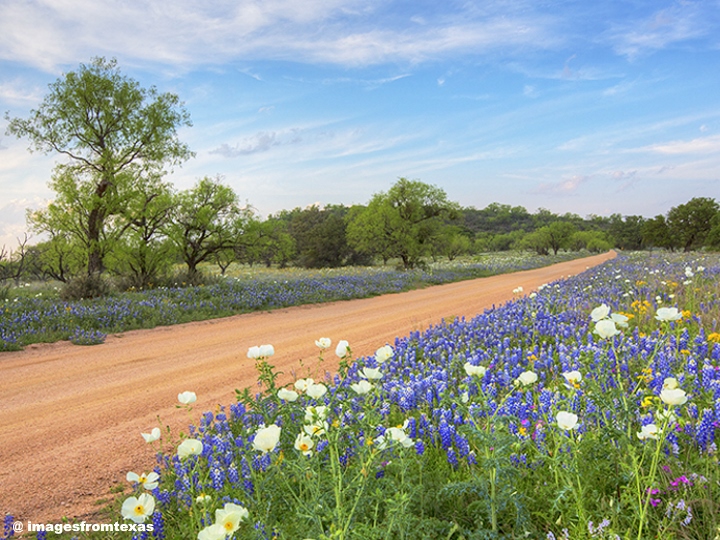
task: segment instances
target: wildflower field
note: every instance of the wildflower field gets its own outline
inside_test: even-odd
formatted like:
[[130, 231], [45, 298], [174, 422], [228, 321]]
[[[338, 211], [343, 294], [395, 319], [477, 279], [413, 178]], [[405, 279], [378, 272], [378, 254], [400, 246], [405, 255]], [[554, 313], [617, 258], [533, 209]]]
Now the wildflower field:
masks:
[[[0, 295], [0, 351], [18, 350], [31, 343], [68, 340], [80, 345], [101, 344], [109, 333], [202, 320], [261, 310], [268, 310], [304, 304], [359, 298], [404, 291], [420, 287], [540, 267], [587, 255], [579, 252], [561, 253], [555, 257], [510, 252], [480, 255], [471, 260], [434, 263], [421, 270], [399, 271], [384, 267], [364, 267], [314, 270], [285, 269], [281, 270], [242, 266], [231, 266], [227, 276], [216, 279], [214, 285], [186, 287], [180, 282], [176, 286], [114, 294], [108, 297], [77, 301], [60, 301], [56, 288], [37, 284], [28, 284], [6, 291], [4, 299]], [[211, 273], [215, 268], [205, 268]]]
[[[159, 454], [155, 471], [127, 473], [136, 494], [119, 502], [116, 513], [137, 531], [91, 538], [246, 539], [485, 539], [502, 538], [561, 539], [720, 539], [720, 489], [716, 440], [720, 419], [720, 259], [717, 255], [624, 254], [580, 275], [548, 285], [470, 320], [455, 320], [380, 346], [374, 356], [353, 359], [351, 347], [341, 336], [321, 337], [308, 345], [308, 357], [341, 357], [339, 372], [317, 381], [300, 372], [294, 383], [278, 388], [270, 343], [248, 349], [247, 358], [258, 370], [258, 390], [238, 391], [237, 402], [204, 415], [186, 434], [175, 434], [160, 426], [142, 436]], [[182, 391], [177, 400], [193, 415], [194, 392]]]

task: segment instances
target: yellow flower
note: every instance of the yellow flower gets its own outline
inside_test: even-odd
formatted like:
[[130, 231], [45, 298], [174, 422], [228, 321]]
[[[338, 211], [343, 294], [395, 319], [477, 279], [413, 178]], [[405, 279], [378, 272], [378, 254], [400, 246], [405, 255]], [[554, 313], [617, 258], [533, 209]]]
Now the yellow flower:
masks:
[[644, 409], [645, 408], [651, 407], [654, 401], [654, 397], [652, 396], [647, 396], [643, 398], [641, 405]]
[[720, 344], [720, 333], [714, 332], [710, 334], [709, 334], [707, 338], [708, 342], [712, 342]]
[[686, 349], [682, 349], [680, 352], [682, 353], [680, 354], [686, 355], [690, 355], [690, 351]]
[[683, 318], [685, 319], [689, 319], [692, 317], [692, 313], [688, 310], [683, 310], [681, 313]]

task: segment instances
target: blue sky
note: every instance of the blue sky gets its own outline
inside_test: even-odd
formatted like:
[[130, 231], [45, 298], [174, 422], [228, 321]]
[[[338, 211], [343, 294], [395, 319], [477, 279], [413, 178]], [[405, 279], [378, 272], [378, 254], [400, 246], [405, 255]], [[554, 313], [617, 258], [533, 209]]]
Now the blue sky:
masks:
[[[22, 118], [40, 103], [50, 83], [95, 56], [116, 57], [123, 73], [144, 85], [179, 94], [194, 123], [179, 134], [197, 155], [167, 177], [180, 189], [190, 187], [199, 177], [219, 175], [263, 215], [313, 203], [366, 203], [374, 193], [386, 190], [401, 176], [437, 185], [461, 205], [482, 208], [493, 202], [588, 215], [637, 214], [651, 217], [697, 196], [720, 197], [720, 1], [547, 1], [245, 0], [198, 1], [182, 0], [0, 0], [0, 111]], [[47, 186], [56, 157], [27, 152], [28, 141], [5, 135], [6, 120], [0, 118], [0, 245], [15, 246], [15, 237], [25, 232], [24, 209], [40, 207], [54, 196]]]

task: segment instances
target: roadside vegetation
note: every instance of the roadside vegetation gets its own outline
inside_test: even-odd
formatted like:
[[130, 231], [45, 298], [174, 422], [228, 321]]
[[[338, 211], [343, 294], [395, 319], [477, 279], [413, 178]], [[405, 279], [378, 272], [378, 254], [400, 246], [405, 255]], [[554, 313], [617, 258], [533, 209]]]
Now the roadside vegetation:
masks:
[[[246, 361], [258, 370], [259, 391], [237, 390], [237, 402], [201, 415], [193, 409], [195, 393], [179, 388], [178, 403], [198, 422], [185, 433], [172, 433], [159, 421], [157, 426], [137, 426], [159, 461], [154, 471], [129, 471], [126, 490], [104, 515], [139, 526], [135, 539], [179, 538], [203, 540], [292, 538], [335, 539], [614, 539], [714, 539], [720, 534], [720, 477], [716, 447], [720, 418], [720, 256], [638, 253], [620, 256], [582, 274], [547, 285], [472, 319], [451, 321], [379, 346], [375, 355], [354, 359], [351, 344], [325, 335], [308, 344], [307, 358], [320, 357], [316, 369], [308, 361], [293, 383], [278, 387], [271, 343], [249, 348]], [[341, 359], [339, 372], [322, 376], [323, 360], [333, 354]], [[78, 538], [125, 538], [121, 534], [80, 534]]]

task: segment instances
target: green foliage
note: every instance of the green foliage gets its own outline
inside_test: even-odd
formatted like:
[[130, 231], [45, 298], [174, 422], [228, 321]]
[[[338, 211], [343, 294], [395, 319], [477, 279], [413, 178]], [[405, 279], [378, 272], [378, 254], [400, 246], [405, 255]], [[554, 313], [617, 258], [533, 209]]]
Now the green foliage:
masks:
[[46, 209], [32, 213], [28, 218], [34, 231], [55, 235], [64, 234], [69, 236], [68, 241], [79, 246], [87, 257], [87, 274], [100, 273], [104, 268], [104, 258], [124, 231], [114, 227], [113, 218], [121, 213], [148, 173], [160, 174], [164, 166], [181, 162], [191, 155], [187, 147], [178, 141], [176, 132], [179, 127], [190, 124], [189, 117], [175, 94], [159, 94], [155, 88], [144, 89], [135, 81], [121, 74], [114, 60], [96, 58], [88, 65], [81, 65], [77, 71], [69, 72], [50, 85], [50, 91], [37, 110], [32, 110], [29, 119], [9, 118], [8, 133], [29, 138], [34, 149], [47, 153], [58, 153], [70, 159], [56, 166], [50, 186], [58, 195]]
[[198, 269], [198, 264], [208, 260], [220, 251], [234, 249], [238, 243], [238, 239], [252, 218], [252, 210], [248, 208], [241, 209], [238, 205], [238, 197], [231, 188], [221, 183], [219, 178], [213, 179], [205, 177], [192, 188], [179, 193], [174, 200], [175, 211], [173, 221], [169, 229], [169, 236], [176, 246], [187, 267], [191, 282]]
[[568, 248], [574, 251], [579, 251], [584, 249], [592, 253], [600, 253], [608, 251], [613, 247], [608, 238], [608, 235], [600, 231], [576, 231], [570, 238], [568, 242]]
[[645, 221], [641, 216], [627, 216], [623, 217], [619, 214], [613, 214], [609, 220], [610, 222], [609, 233], [613, 239], [616, 246], [621, 249], [626, 250], [640, 250], [643, 246], [643, 229]]
[[672, 208], [667, 215], [667, 222], [671, 237], [677, 242], [677, 246], [682, 248], [686, 252], [700, 247], [705, 244], [706, 239], [712, 228], [712, 224], [720, 209], [719, 205], [714, 199], [703, 197], [696, 197], [685, 203]]
[[401, 259], [403, 267], [407, 269], [413, 268], [419, 264], [424, 256], [430, 252], [432, 241], [441, 231], [445, 221], [459, 218], [460, 214], [459, 207], [456, 203], [450, 202], [442, 189], [421, 182], [400, 178], [387, 193], [376, 194], [365, 209], [354, 212], [349, 215], [348, 230], [348, 242], [359, 251], [382, 257], [384, 262], [393, 257]]
[[302, 210], [298, 208], [287, 214], [288, 231], [295, 241], [296, 253], [296, 263], [300, 266], [306, 268], [330, 268], [350, 264], [359, 264], [370, 262], [367, 258], [363, 258], [348, 245], [347, 238], [345, 217], [348, 213], [349, 208], [342, 206], [328, 206], [322, 209], [314, 205]]
[[151, 176], [139, 185], [137, 191], [124, 197], [127, 202], [117, 221], [117, 227], [123, 230], [123, 235], [117, 241], [113, 249], [108, 255], [108, 267], [115, 273], [123, 276], [127, 287], [133, 287], [137, 289], [149, 288], [170, 271], [175, 254], [174, 246], [167, 236], [171, 223], [175, 201], [171, 186], [161, 181], [159, 176]]

